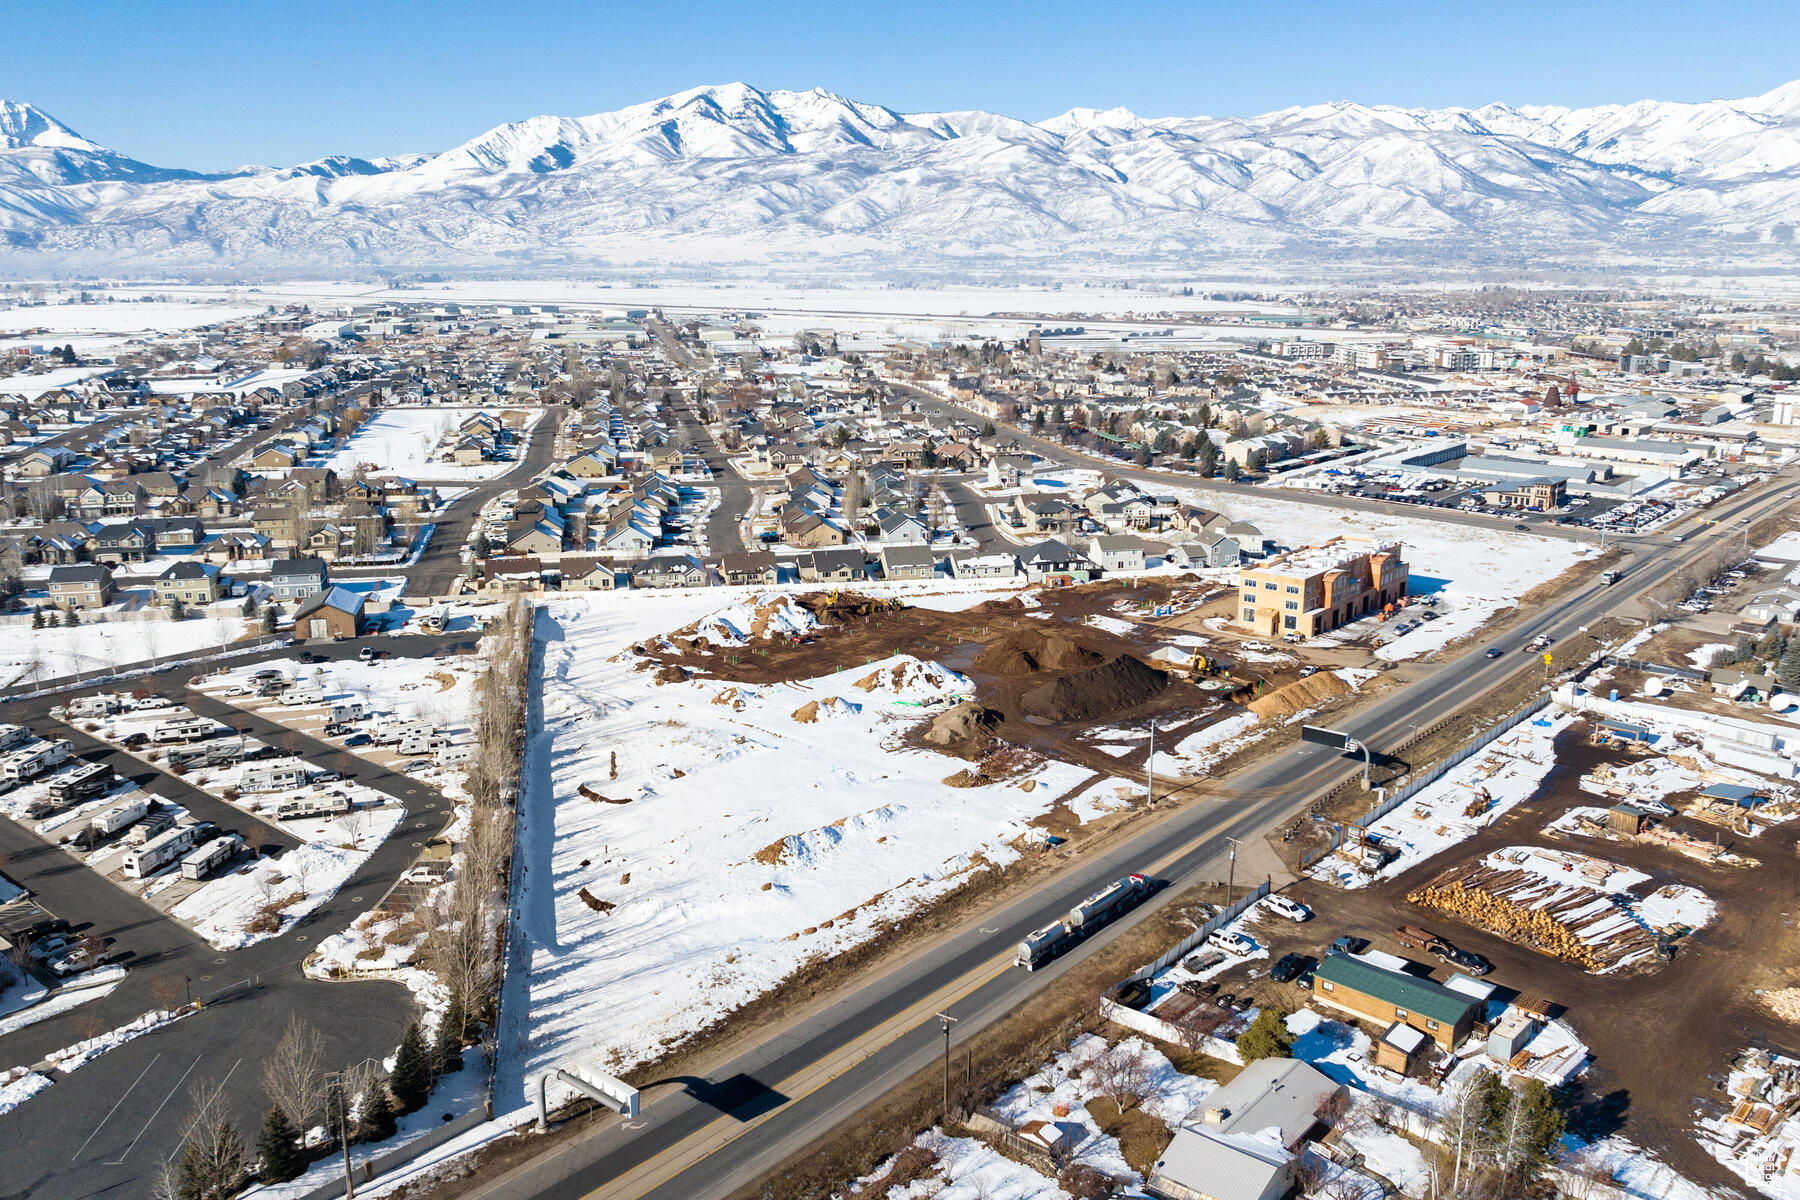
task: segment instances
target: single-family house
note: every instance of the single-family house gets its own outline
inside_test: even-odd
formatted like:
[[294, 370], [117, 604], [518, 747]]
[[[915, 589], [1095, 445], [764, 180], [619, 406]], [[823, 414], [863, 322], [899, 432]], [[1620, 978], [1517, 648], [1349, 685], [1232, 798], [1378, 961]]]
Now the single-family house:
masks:
[[279, 601], [295, 601], [304, 600], [325, 589], [329, 584], [329, 571], [324, 558], [310, 557], [285, 558], [277, 561], [271, 567], [270, 583], [272, 599]]
[[891, 580], [920, 580], [934, 578], [936, 571], [936, 557], [927, 545], [890, 545], [883, 548], [880, 555], [884, 578]]
[[65, 610], [90, 610], [104, 607], [112, 601], [114, 587], [111, 569], [94, 562], [74, 565], [53, 567], [49, 573], [47, 588], [51, 602], [55, 607]]
[[1036, 583], [1064, 584], [1089, 582], [1101, 574], [1099, 566], [1057, 539], [1050, 539], [1027, 548], [1018, 555], [1020, 565], [1029, 580]]
[[186, 559], [172, 564], [155, 579], [153, 589], [158, 603], [208, 604], [218, 600], [225, 594], [226, 582], [217, 564]]

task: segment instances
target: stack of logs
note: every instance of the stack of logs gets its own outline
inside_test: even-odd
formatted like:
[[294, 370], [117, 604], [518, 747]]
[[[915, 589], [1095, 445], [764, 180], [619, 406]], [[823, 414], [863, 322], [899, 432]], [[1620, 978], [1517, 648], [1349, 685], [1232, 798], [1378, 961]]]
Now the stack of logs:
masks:
[[1469, 924], [1490, 931], [1522, 945], [1576, 964], [1590, 973], [1601, 973], [1647, 951], [1654, 953], [1658, 944], [1655, 934], [1639, 925], [1627, 927], [1597, 945], [1583, 940], [1580, 930], [1599, 921], [1617, 922], [1618, 902], [1604, 893], [1574, 885], [1557, 886], [1530, 872], [1477, 866], [1474, 870], [1453, 868], [1409, 893], [1409, 902], [1451, 913]]

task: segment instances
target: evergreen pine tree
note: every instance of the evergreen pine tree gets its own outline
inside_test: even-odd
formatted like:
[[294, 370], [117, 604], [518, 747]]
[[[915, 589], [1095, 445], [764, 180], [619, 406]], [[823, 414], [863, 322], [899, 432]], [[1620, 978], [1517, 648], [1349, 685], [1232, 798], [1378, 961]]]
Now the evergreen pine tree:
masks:
[[1238, 464], [1233, 460], [1229, 460], [1225, 463], [1224, 470], [1224, 477], [1227, 482], [1235, 482], [1239, 478], [1240, 470]]
[[1735, 663], [1744, 663], [1749, 661], [1755, 656], [1755, 642], [1748, 634], [1740, 634], [1736, 640], [1731, 661]]
[[46, 619], [43, 609], [34, 609], [31, 622], [31, 628], [35, 630], [40, 630], [44, 628]]
[[63, 628], [73, 628], [79, 626], [80, 620], [77, 612], [73, 607], [64, 611], [62, 622]]
[[426, 1102], [432, 1087], [432, 1063], [418, 1026], [415, 1021], [409, 1025], [398, 1048], [393, 1072], [390, 1079], [390, 1087], [403, 1113], [415, 1111]]
[[436, 1072], [441, 1075], [460, 1069], [462, 1063], [463, 1037], [466, 1019], [460, 1004], [453, 1000], [439, 1022], [434, 1036], [433, 1055]]
[[263, 1124], [256, 1146], [260, 1166], [259, 1177], [263, 1183], [283, 1182], [296, 1178], [304, 1171], [306, 1160], [298, 1144], [299, 1135], [290, 1121], [278, 1106], [271, 1106]]
[[1777, 680], [1785, 687], [1791, 689], [1800, 689], [1800, 637], [1789, 639], [1782, 653], [1776, 669]]
[[1210, 437], [1202, 434], [1199, 440], [1198, 457], [1200, 475], [1204, 478], [1212, 478], [1216, 476], [1218, 469], [1217, 447]]
[[397, 1128], [396, 1119], [390, 1103], [386, 1078], [378, 1075], [371, 1079], [361, 1099], [357, 1112], [360, 1139], [367, 1141], [381, 1141], [393, 1136]]
[[264, 634], [272, 634], [276, 632], [278, 619], [275, 607], [271, 605], [263, 610], [261, 629]]

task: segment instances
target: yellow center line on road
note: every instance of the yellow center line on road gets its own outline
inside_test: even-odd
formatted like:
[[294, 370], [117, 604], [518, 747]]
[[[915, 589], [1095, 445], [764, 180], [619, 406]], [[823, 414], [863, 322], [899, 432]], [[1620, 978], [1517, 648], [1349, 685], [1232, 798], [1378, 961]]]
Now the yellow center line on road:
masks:
[[826, 1086], [930, 1018], [1008, 970], [1012, 965], [1010, 956], [997, 956], [964, 974], [848, 1044], [772, 1086], [771, 1090], [785, 1097], [782, 1103], [746, 1122], [724, 1114], [668, 1150], [587, 1194], [586, 1200], [622, 1200], [647, 1193], [774, 1117], [777, 1113]]
[[[781, 1104], [746, 1122], [723, 1115], [681, 1142], [586, 1195], [583, 1200], [631, 1200], [648, 1193], [769, 1120], [785, 1108], [818, 1091], [939, 1013], [1012, 968], [1013, 960], [1009, 952], [986, 961], [845, 1046], [811, 1064], [770, 1088], [786, 1098]], [[1144, 870], [1152, 878], [1215, 836], [1209, 833], [1186, 842]]]

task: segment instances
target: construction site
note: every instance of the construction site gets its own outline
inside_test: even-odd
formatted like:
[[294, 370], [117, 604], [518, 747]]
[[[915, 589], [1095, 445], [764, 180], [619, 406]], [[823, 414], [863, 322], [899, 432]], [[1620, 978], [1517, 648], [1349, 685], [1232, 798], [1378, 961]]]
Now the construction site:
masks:
[[[1226, 721], [1268, 730], [1352, 696], [1377, 673], [1367, 649], [1332, 646], [1269, 646], [1229, 627], [1237, 589], [1181, 577], [1011, 592], [953, 612], [845, 589], [752, 601], [731, 623], [703, 622], [636, 647], [660, 682], [707, 678], [758, 686], [813, 678], [902, 655], [940, 664], [970, 680], [972, 692], [916, 730], [918, 742], [978, 763], [1001, 747], [1057, 759], [1109, 774], [1143, 775], [1156, 748], [1157, 797], [1184, 797], [1205, 787], [1184, 772], [1183, 745], [1211, 745], [1208, 732]], [[1203, 774], [1209, 755], [1193, 758], [1195, 778]]]

